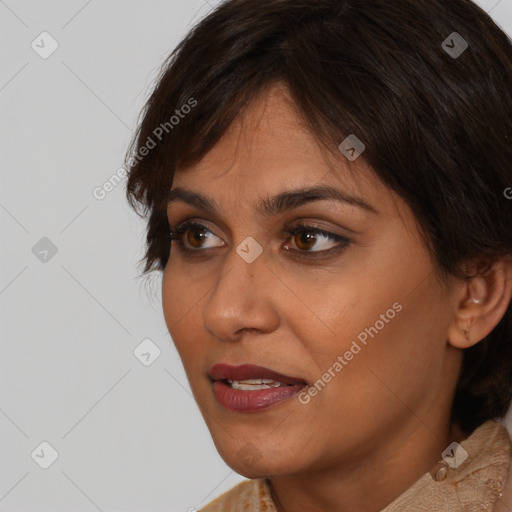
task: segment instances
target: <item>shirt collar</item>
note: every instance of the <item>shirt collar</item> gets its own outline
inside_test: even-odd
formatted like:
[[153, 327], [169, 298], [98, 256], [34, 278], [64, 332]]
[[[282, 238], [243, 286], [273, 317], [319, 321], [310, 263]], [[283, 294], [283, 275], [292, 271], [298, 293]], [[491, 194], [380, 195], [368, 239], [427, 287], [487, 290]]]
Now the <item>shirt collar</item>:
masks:
[[506, 428], [498, 421], [488, 420], [474, 431], [471, 435], [460, 443], [452, 443], [446, 448], [438, 462], [406, 491], [380, 512], [401, 512], [419, 510], [423, 512], [454, 511], [473, 511], [477, 512], [492, 511], [503, 492], [507, 478], [511, 459], [511, 442]]

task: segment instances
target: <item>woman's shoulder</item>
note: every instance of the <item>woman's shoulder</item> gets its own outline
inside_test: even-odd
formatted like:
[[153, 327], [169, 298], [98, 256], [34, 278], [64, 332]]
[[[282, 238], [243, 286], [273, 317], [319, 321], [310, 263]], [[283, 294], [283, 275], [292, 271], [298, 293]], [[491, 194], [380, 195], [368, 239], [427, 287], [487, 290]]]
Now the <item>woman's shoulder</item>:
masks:
[[269, 487], [265, 479], [255, 479], [241, 482], [233, 488], [210, 503], [200, 510], [200, 512], [240, 512], [249, 510], [252, 512], [277, 512], [271, 498]]

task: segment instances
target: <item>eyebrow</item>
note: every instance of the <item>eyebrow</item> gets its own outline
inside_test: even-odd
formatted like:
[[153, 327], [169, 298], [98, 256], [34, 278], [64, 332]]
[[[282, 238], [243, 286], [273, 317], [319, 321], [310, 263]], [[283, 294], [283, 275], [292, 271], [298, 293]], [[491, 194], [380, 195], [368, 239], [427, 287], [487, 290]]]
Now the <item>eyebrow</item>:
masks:
[[[256, 207], [257, 212], [264, 217], [274, 216], [289, 210], [295, 209], [312, 202], [327, 200], [332, 200], [346, 204], [359, 207], [365, 210], [378, 215], [379, 212], [372, 206], [359, 197], [352, 196], [336, 188], [328, 186], [314, 186], [284, 192], [269, 198], [265, 198], [258, 203]], [[167, 205], [176, 202], [183, 202], [202, 210], [213, 214], [218, 215], [220, 210], [217, 203], [212, 197], [180, 187], [176, 187], [169, 192], [167, 199]]]

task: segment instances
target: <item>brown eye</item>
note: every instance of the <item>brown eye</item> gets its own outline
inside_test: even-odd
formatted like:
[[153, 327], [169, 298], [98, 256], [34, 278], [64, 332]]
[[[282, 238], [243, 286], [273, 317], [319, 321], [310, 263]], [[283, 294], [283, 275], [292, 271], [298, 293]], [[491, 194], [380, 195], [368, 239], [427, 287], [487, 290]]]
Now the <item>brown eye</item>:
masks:
[[309, 250], [314, 247], [317, 240], [315, 233], [305, 231], [301, 233], [297, 233], [294, 237], [294, 240], [297, 247], [301, 250]]
[[349, 245], [351, 241], [346, 237], [322, 229], [314, 226], [310, 226], [301, 223], [285, 230], [291, 237], [291, 245], [296, 247], [285, 246], [286, 249], [291, 249], [299, 253], [312, 253], [325, 254], [339, 249], [340, 250]]
[[224, 244], [220, 238], [216, 236], [205, 226], [201, 224], [192, 222], [185, 222], [174, 232], [171, 228], [169, 231], [171, 240], [177, 241], [179, 247], [180, 247], [191, 252], [223, 246]]
[[207, 231], [206, 229], [194, 228], [195, 229], [190, 229], [186, 231], [185, 236], [186, 234], [186, 239], [189, 245], [194, 248], [201, 249], [203, 241], [207, 239], [207, 234], [206, 236]]

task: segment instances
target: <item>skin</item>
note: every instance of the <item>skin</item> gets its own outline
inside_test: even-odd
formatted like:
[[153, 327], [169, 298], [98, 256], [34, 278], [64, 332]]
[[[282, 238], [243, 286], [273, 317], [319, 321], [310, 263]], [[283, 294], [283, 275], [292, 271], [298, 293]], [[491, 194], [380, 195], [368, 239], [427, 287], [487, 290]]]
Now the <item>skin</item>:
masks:
[[[172, 185], [213, 197], [220, 207], [218, 216], [177, 200], [168, 205], [168, 218], [173, 231], [186, 219], [202, 223], [210, 230], [194, 254], [212, 246], [209, 256], [194, 258], [181, 252], [175, 241], [163, 275], [162, 292], [165, 321], [184, 365], [190, 385], [219, 453], [231, 468], [249, 478], [272, 478], [272, 496], [279, 512], [338, 511], [378, 512], [406, 490], [441, 458], [441, 453], [454, 440], [461, 442], [468, 434], [449, 424], [450, 412], [464, 349], [483, 338], [499, 322], [511, 298], [511, 260], [499, 260], [488, 275], [465, 283], [453, 277], [437, 278], [431, 257], [419, 235], [414, 216], [402, 199], [384, 186], [361, 157], [351, 163], [335, 148], [330, 155], [303, 123], [285, 87], [276, 84], [254, 99], [215, 147], [197, 165], [177, 171]], [[207, 371], [215, 363], [260, 365], [313, 384], [345, 353], [364, 328], [372, 326], [397, 302], [403, 307], [306, 406], [296, 397], [261, 412], [245, 414], [225, 410], [215, 399]], [[270, 217], [262, 217], [254, 207], [261, 199], [292, 189], [321, 184], [330, 185], [363, 199], [379, 212], [374, 213], [354, 205], [329, 200], [315, 201]], [[343, 251], [315, 260], [299, 236], [286, 235], [284, 227], [301, 221], [348, 237], [352, 241]], [[243, 260], [235, 250], [250, 235], [262, 246], [263, 252], [252, 264]], [[317, 234], [315, 249], [328, 249], [338, 244]], [[240, 449], [253, 453], [252, 460], [237, 456]], [[460, 331], [470, 328], [470, 340]]]

